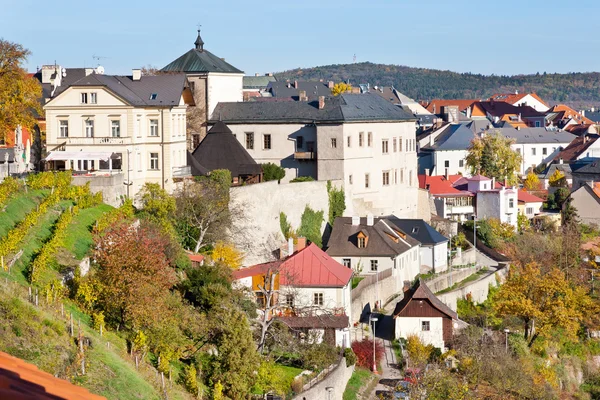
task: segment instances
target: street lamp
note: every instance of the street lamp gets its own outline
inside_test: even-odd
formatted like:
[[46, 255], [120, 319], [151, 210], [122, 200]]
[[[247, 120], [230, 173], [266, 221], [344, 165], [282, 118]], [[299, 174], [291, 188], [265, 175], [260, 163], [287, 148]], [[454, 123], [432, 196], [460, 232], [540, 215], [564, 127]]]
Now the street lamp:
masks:
[[375, 343], [376, 339], [375, 332], [375, 324], [378, 320], [378, 318], [376, 317], [372, 317], [372, 315], [370, 315], [369, 320], [370, 324], [372, 321], [373, 325], [373, 372], [377, 374], [376, 355], [376, 348]]
[[508, 352], [508, 333], [511, 331], [507, 328], [504, 329], [505, 337], [505, 351]]
[[328, 399], [331, 400], [331, 395], [334, 389], [334, 387], [327, 387], [325, 388], [328, 393]]

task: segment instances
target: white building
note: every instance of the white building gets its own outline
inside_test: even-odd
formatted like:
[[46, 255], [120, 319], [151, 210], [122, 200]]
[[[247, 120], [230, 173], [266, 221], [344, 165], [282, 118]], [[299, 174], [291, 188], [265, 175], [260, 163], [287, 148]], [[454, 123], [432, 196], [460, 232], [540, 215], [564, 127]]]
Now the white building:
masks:
[[352, 271], [338, 263], [314, 244], [304, 247], [306, 239], [300, 238], [295, 252], [283, 260], [279, 260], [237, 270], [232, 274], [236, 284], [250, 289], [259, 305], [259, 319], [263, 316], [260, 312], [260, 305], [264, 307], [265, 299], [259, 287], [264, 287], [265, 277], [273, 276], [273, 289], [275, 293], [273, 304], [277, 306], [270, 318], [277, 318], [296, 331], [301, 331], [306, 337], [318, 342], [324, 341], [336, 346], [348, 347], [350, 343], [349, 330], [349, 322], [351, 318], [351, 283]]
[[133, 70], [132, 76], [112, 76], [92, 73], [71, 84], [48, 101], [44, 107], [46, 114], [46, 139], [49, 152], [46, 161], [50, 169], [61, 170], [74, 170], [75, 183], [90, 181], [92, 189], [103, 191], [105, 202], [115, 205], [119, 203], [121, 195], [133, 197], [146, 182], [156, 183], [169, 192], [173, 191], [175, 177], [187, 174], [186, 145], [186, 110], [193, 100], [184, 75], [141, 76], [141, 70]]
[[375, 94], [360, 94], [343, 94], [339, 96], [306, 101], [259, 101], [240, 103], [220, 103], [212, 114], [213, 123], [220, 120], [226, 123], [251, 156], [259, 163], [274, 163], [283, 167], [286, 171], [285, 181], [304, 176], [310, 176], [318, 180], [343, 180], [346, 198], [346, 215], [358, 214], [395, 215], [405, 218], [416, 217], [418, 191], [415, 128], [415, 117]]
[[518, 202], [518, 196], [517, 189], [507, 188], [501, 185], [497, 190], [493, 180], [480, 175], [477, 175], [468, 179], [468, 190], [476, 195], [476, 215], [478, 219], [496, 218], [501, 222], [510, 224], [517, 227]]
[[514, 106], [528, 106], [534, 109], [539, 112], [546, 112], [549, 108], [548, 104], [547, 104], [535, 93], [524, 93], [520, 94], [517, 92], [513, 93], [503, 94], [496, 94], [491, 97], [495, 101], [500, 101], [505, 102]]
[[465, 160], [472, 141], [475, 137], [475, 132], [470, 128], [469, 124], [457, 123], [446, 125], [424, 136], [419, 138], [419, 174], [434, 175], [454, 175], [459, 174], [465, 176], [471, 176]]
[[421, 259], [420, 243], [401, 229], [392, 221], [392, 217], [375, 218], [370, 216], [365, 218], [353, 217], [337, 217], [334, 223], [330, 238], [327, 243], [327, 254], [359, 276], [366, 276], [392, 269], [392, 276], [397, 277], [398, 281], [412, 280], [420, 273]]

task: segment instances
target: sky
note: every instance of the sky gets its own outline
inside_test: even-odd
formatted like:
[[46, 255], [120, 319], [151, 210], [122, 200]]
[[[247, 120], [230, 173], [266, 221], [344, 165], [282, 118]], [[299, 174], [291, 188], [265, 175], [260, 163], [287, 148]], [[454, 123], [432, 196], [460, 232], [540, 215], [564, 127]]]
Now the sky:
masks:
[[0, 0], [0, 38], [21, 44], [31, 51], [26, 67], [32, 72], [42, 65], [56, 63], [67, 68], [103, 66], [107, 74], [129, 74], [132, 68], [147, 66], [162, 67], [192, 48], [200, 24], [205, 48], [248, 74], [274, 72], [301, 67], [348, 63], [364, 61], [485, 74], [507, 75], [543, 72], [587, 72], [600, 70], [600, 36], [593, 20], [600, 12], [600, 0], [581, 0], [574, 3], [556, 0], [451, 1], [447, 0], [281, 0], [277, 1], [133, 0], [60, 0], [51, 2], [38, 0]]

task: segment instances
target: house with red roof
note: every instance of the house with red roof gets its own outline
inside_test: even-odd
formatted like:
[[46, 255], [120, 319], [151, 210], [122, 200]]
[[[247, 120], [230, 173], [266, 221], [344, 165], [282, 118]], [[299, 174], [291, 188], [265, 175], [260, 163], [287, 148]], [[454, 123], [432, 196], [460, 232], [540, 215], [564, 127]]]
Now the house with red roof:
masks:
[[467, 179], [460, 175], [450, 175], [446, 176], [442, 175], [433, 176], [425, 175], [419, 175], [419, 188], [428, 190], [432, 199], [436, 214], [441, 217], [458, 221], [465, 221], [471, 219], [475, 212], [474, 203], [474, 199], [475, 195], [467, 190], [463, 190], [459, 189], [454, 186], [457, 182], [461, 182]]
[[[259, 318], [263, 317], [260, 312], [260, 308], [265, 308], [265, 302], [271, 302], [267, 305], [276, 307], [268, 318], [277, 318], [301, 336], [311, 338], [317, 342], [323, 341], [336, 346], [349, 346], [350, 340], [348, 328], [351, 315], [351, 284], [352, 270], [339, 263], [313, 243], [305, 247], [306, 239], [300, 238], [294, 252], [285, 258], [240, 269], [233, 273], [233, 279], [237, 285], [248, 288], [252, 293], [259, 306]], [[265, 297], [265, 282], [271, 282], [273, 297], [269, 299]]]
[[529, 219], [531, 219], [542, 212], [543, 204], [544, 200], [522, 189], [518, 191], [518, 210], [519, 214], [523, 214]]
[[534, 109], [539, 112], [546, 112], [549, 108], [548, 104], [543, 100], [535, 93], [522, 93], [514, 92], [516, 93], [496, 94], [490, 97], [490, 100], [505, 102], [514, 106], [528, 106]]

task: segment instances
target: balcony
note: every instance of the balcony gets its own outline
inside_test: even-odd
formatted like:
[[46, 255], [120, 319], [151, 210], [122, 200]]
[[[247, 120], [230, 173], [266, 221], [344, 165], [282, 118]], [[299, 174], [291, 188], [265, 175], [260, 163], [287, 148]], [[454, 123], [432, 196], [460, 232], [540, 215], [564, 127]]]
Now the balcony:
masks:
[[57, 138], [60, 140], [64, 140], [66, 145], [127, 145], [132, 143], [132, 137], [68, 137], [66, 138]]
[[294, 159], [299, 160], [315, 160], [316, 158], [316, 152], [302, 151], [300, 152], [295, 152], [294, 155]]

